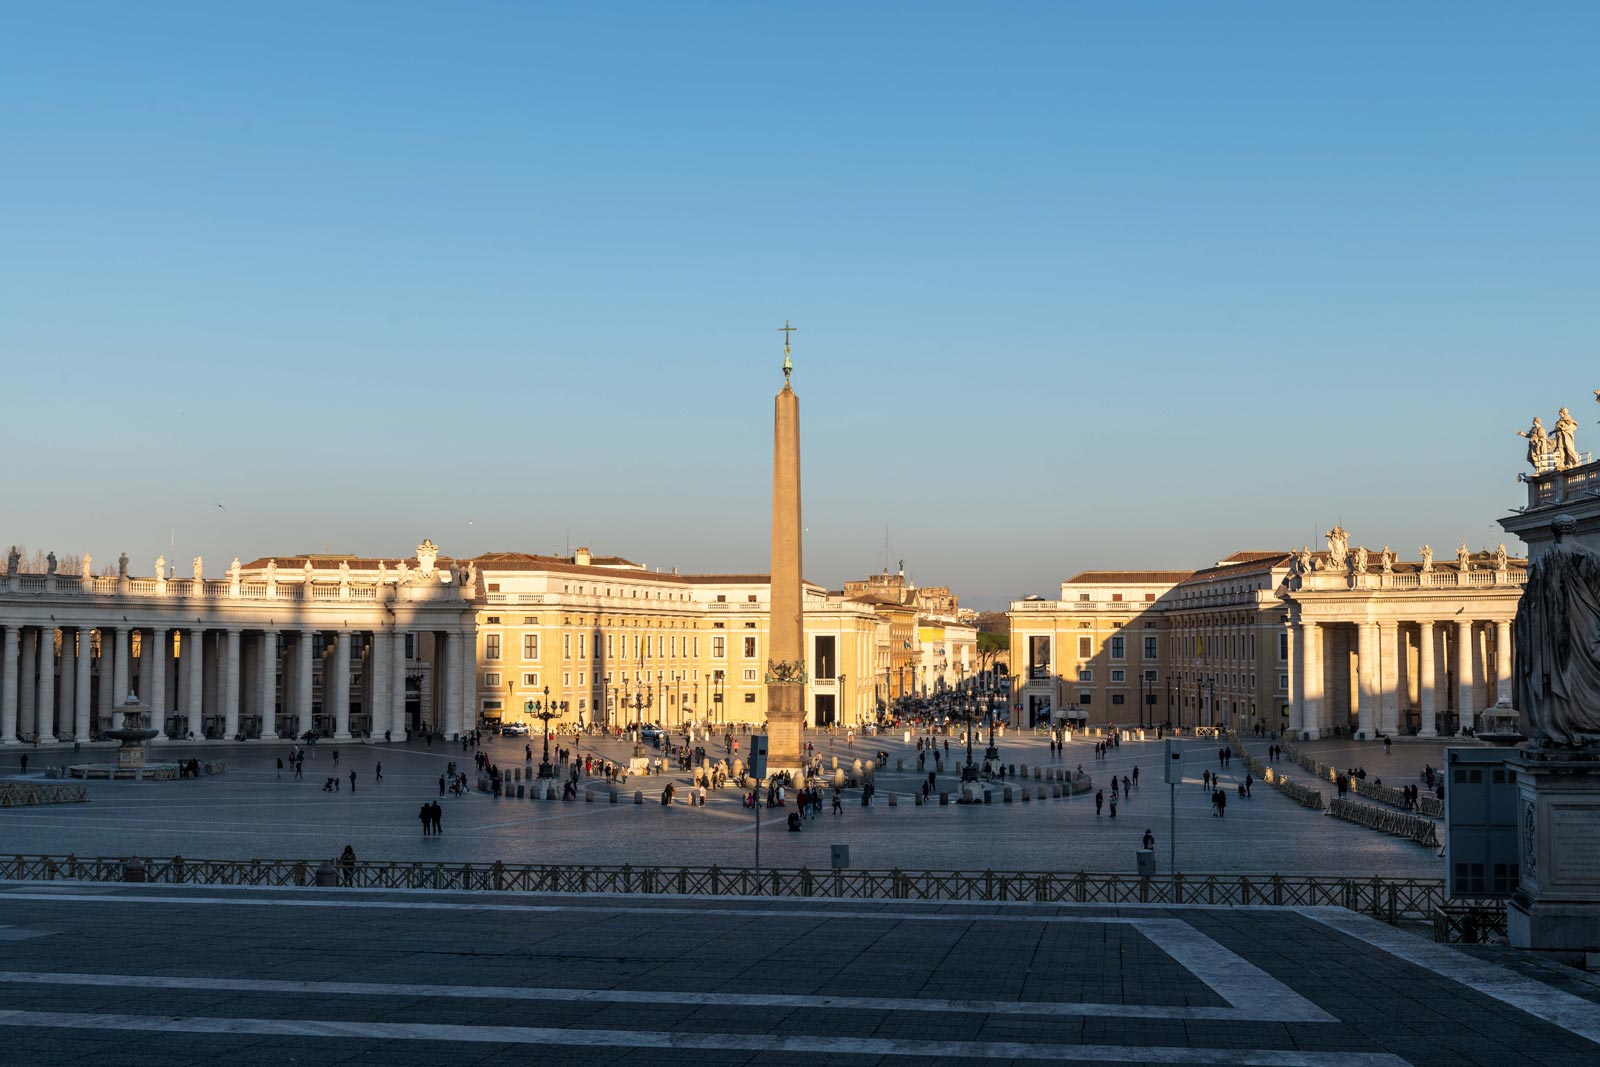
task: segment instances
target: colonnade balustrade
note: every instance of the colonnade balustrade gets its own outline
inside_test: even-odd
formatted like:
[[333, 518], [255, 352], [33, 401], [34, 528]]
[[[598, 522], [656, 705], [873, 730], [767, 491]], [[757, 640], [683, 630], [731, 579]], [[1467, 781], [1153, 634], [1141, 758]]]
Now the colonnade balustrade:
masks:
[[343, 569], [336, 581], [245, 581], [236, 565], [227, 582], [9, 574], [0, 579], [0, 745], [90, 742], [117, 725], [114, 709], [131, 693], [152, 708], [156, 741], [262, 740], [313, 733], [342, 740], [361, 735], [400, 740], [421, 727], [456, 737], [475, 722], [474, 610], [463, 590], [429, 575], [402, 580], [360, 582]]

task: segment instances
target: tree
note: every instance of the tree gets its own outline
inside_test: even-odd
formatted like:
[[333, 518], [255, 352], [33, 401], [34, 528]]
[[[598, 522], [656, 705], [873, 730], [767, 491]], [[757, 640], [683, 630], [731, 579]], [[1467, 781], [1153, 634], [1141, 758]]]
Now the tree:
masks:
[[997, 657], [1009, 651], [1010, 643], [1009, 634], [983, 630], [977, 634], [976, 650], [980, 671], [992, 669]]

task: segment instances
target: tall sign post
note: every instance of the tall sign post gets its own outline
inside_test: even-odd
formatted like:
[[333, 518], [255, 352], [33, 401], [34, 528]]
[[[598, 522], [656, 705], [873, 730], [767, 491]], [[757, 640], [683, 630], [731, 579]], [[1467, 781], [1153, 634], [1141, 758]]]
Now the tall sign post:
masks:
[[754, 799], [755, 821], [755, 867], [758, 873], [758, 886], [759, 888], [760, 852], [760, 834], [762, 801], [761, 788], [767, 774], [768, 737], [762, 733], [749, 736], [749, 772], [755, 781]]
[[1183, 783], [1183, 754], [1180, 740], [1170, 737], [1165, 743], [1165, 780], [1169, 786], [1169, 872], [1176, 886], [1177, 864], [1176, 866], [1176, 829], [1175, 806], [1176, 788]]

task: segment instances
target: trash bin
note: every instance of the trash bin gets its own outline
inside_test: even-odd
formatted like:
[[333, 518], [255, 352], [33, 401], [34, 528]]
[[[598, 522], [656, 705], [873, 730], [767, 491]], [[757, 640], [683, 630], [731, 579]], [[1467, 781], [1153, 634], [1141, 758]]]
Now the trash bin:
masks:
[[1145, 878], [1156, 877], [1156, 865], [1154, 851], [1149, 849], [1137, 849], [1136, 855], [1137, 876]]

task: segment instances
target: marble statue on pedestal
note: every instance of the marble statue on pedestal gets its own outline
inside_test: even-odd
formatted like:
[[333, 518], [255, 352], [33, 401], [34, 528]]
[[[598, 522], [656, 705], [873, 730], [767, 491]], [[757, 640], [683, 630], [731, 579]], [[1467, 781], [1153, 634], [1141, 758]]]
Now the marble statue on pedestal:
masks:
[[58, 561], [55, 554], [52, 550], [47, 556], [47, 574], [53, 576], [57, 573], [58, 567]]
[[163, 553], [157, 557], [155, 564], [155, 576], [158, 581], [167, 579], [167, 561]]
[[86, 584], [92, 582], [93, 575], [92, 568], [92, 555], [85, 552], [81, 562], [81, 580]]
[[1326, 536], [1328, 547], [1328, 559], [1329, 569], [1336, 570], [1346, 569], [1349, 551], [1348, 534], [1343, 527], [1336, 525]]
[[128, 575], [128, 557], [126, 551], [120, 554], [118, 562], [118, 578], [126, 578]]
[[1425, 545], [1420, 547], [1421, 563], [1421, 573], [1431, 573], [1433, 570], [1433, 551], [1430, 545]]
[[1464, 541], [1458, 546], [1457, 555], [1457, 562], [1459, 570], [1463, 572], [1470, 570], [1470, 552]]
[[17, 546], [13, 545], [7, 555], [6, 572], [8, 576], [15, 576], [19, 573], [20, 567], [20, 553]]
[[1550, 440], [1539, 417], [1534, 416], [1531, 427], [1526, 431], [1521, 430], [1515, 431], [1518, 436], [1523, 436], [1528, 442], [1527, 453], [1527, 461], [1536, 472], [1540, 470], [1540, 459], [1550, 451]]
[[1386, 545], [1382, 550], [1380, 554], [1381, 568], [1384, 574], [1389, 574], [1393, 572], [1396, 557], [1394, 552]]
[[1352, 568], [1354, 573], [1363, 575], [1367, 573], [1368, 565], [1368, 553], [1364, 546], [1358, 547], [1353, 556]]
[[193, 560], [192, 570], [194, 582], [203, 582], [203, 557], [197, 555]]
[[1577, 424], [1565, 406], [1559, 410], [1557, 419], [1549, 439], [1549, 449], [1555, 456], [1555, 465], [1557, 470], [1565, 470], [1578, 465], [1579, 457], [1575, 443]]
[[1578, 746], [1600, 744], [1600, 555], [1567, 538], [1577, 530], [1576, 520], [1564, 515], [1554, 519], [1555, 544], [1530, 564], [1514, 624], [1513, 646], [1517, 652], [1513, 679], [1516, 707], [1528, 716], [1530, 740], [1547, 745]]

